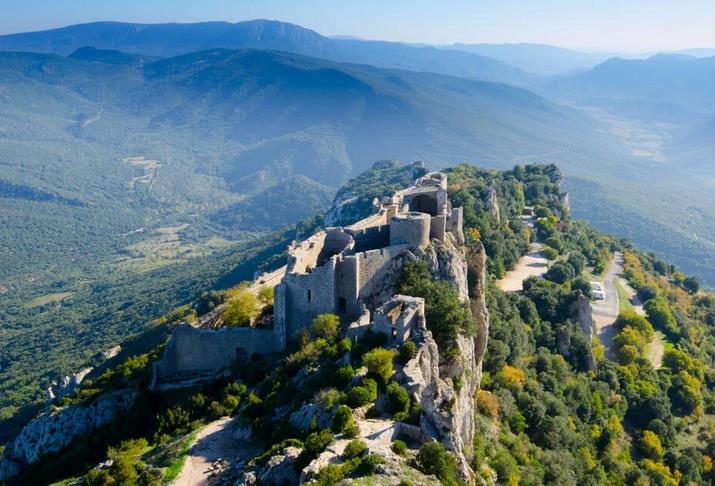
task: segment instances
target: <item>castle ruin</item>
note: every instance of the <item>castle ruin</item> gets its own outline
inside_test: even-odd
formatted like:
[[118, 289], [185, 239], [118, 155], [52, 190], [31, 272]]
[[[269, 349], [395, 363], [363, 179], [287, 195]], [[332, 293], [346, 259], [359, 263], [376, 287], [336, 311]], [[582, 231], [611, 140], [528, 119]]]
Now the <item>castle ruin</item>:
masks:
[[[251, 355], [283, 351], [290, 340], [320, 314], [330, 313], [338, 315], [350, 335], [357, 336], [369, 327], [401, 343], [410, 332], [410, 327], [424, 321], [424, 311], [419, 299], [394, 295], [394, 282], [397, 270], [393, 263], [411, 249], [426, 248], [432, 240], [444, 241], [449, 232], [456, 243], [463, 244], [462, 208], [452, 208], [447, 193], [447, 175], [439, 172], [430, 172], [414, 181], [412, 186], [374, 203], [374, 214], [349, 226], [328, 228], [301, 242], [293, 242], [288, 250], [287, 265], [280, 281], [274, 288], [274, 323], [272, 328], [238, 328], [204, 329], [183, 323], [173, 330], [162, 358], [155, 366], [154, 385], [160, 388], [181, 381], [199, 380], [228, 369], [235, 363], [245, 362]], [[276, 271], [270, 277], [275, 280]]]

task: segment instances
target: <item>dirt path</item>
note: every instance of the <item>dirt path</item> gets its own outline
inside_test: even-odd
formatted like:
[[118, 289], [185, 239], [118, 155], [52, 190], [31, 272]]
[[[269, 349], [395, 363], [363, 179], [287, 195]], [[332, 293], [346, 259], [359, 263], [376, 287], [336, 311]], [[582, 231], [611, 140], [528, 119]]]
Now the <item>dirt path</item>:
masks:
[[603, 279], [603, 284], [606, 299], [592, 303], [594, 323], [596, 328], [596, 334], [605, 348], [605, 354], [608, 359], [614, 360], [616, 359], [613, 340], [617, 332], [613, 325], [619, 314], [619, 304], [618, 293], [615, 284], [615, 279], [622, 270], [623, 266], [623, 257], [620, 252], [616, 252], [612, 261]]
[[173, 482], [173, 486], [192, 486], [221, 484], [221, 478], [218, 472], [224, 472], [244, 463], [259, 453], [261, 449], [259, 445], [232, 438], [235, 419], [225, 417], [210, 424], [200, 431], [187, 456], [185, 464], [177, 480]]
[[520, 259], [514, 269], [510, 271], [501, 279], [496, 282], [496, 285], [502, 290], [506, 292], [523, 291], [523, 281], [529, 277], [543, 275], [547, 270], [548, 261], [544, 258], [541, 245], [537, 244], [532, 244], [529, 253]]

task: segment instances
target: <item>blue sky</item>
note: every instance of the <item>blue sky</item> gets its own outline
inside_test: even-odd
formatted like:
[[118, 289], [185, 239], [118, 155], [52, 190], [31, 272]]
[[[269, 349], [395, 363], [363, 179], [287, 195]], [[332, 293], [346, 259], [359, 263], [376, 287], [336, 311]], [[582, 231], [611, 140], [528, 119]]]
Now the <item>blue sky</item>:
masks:
[[679, 49], [694, 47], [715, 47], [715, 0], [412, 0], [54, 0], [0, 0], [0, 34], [43, 29], [98, 20], [115, 20], [135, 22], [189, 22], [209, 20], [239, 21], [257, 18], [267, 18], [292, 22], [314, 29], [325, 35], [352, 35], [365, 38], [430, 43], [475, 42], [536, 42], [590, 50], [645, 51]]

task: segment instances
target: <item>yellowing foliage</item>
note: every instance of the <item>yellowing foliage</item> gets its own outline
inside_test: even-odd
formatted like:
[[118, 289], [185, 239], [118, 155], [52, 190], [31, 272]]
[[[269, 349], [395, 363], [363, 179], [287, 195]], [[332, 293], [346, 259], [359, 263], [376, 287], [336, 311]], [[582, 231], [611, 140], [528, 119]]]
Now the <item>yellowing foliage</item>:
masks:
[[657, 461], [661, 460], [664, 454], [664, 450], [658, 436], [653, 432], [649, 430], [644, 430], [641, 442], [641, 448], [645, 456]]
[[526, 381], [526, 376], [523, 370], [507, 365], [505, 365], [500, 371], [497, 376], [497, 380], [498, 379], [508, 387], [517, 386], [523, 386]]
[[499, 416], [499, 403], [496, 397], [491, 393], [485, 390], [478, 390], [476, 399], [478, 412], [494, 420], [498, 420]]

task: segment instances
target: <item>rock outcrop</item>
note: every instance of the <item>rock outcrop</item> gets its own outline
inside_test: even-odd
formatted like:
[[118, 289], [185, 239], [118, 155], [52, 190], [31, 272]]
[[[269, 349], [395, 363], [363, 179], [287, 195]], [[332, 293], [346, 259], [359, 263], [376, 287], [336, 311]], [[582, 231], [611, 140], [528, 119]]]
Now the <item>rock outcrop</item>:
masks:
[[53, 402], [71, 394], [81, 383], [88, 374], [92, 372], [93, 368], [91, 366], [83, 369], [71, 376], [66, 376], [58, 383], [53, 381], [47, 391], [48, 402]]
[[[595, 331], [595, 324], [593, 318], [593, 309], [588, 298], [583, 295], [583, 293], [579, 292], [576, 302], [572, 306], [571, 312], [574, 322], [586, 336], [588, 342], [590, 345], [593, 339]], [[596, 364], [591, 347], [589, 346], [589, 369], [594, 370], [596, 369]]]
[[261, 486], [292, 486], [298, 484], [298, 479], [296, 474], [295, 465], [298, 458], [301, 452], [301, 448], [291, 447], [287, 447], [281, 453], [270, 458], [261, 471], [259, 477]]
[[299, 409], [292, 413], [289, 419], [290, 424], [297, 429], [306, 431], [310, 430], [311, 426], [317, 425], [320, 428], [327, 428], [330, 426], [334, 413], [334, 409], [324, 410], [320, 404], [311, 402], [307, 403], [304, 403]]
[[418, 346], [417, 355], [405, 365], [402, 371], [401, 381], [414, 400], [420, 404], [423, 410], [420, 426], [423, 434], [442, 443], [456, 455], [461, 477], [466, 480], [473, 480], [474, 474], [469, 465], [469, 460], [473, 453], [472, 445], [475, 428], [474, 417], [475, 406], [474, 397], [478, 384], [475, 371], [477, 366], [474, 360], [474, 340], [464, 337], [458, 338], [459, 356], [454, 360], [440, 367], [440, 356], [437, 345], [429, 332]]
[[486, 269], [486, 252], [481, 242], [477, 247], [473, 247], [468, 250], [467, 260], [468, 262], [468, 280], [471, 312], [475, 322], [476, 332], [474, 337], [476, 369], [475, 375], [478, 383], [481, 383], [482, 371], [482, 361], [487, 348], [489, 329], [489, 314], [486, 303], [487, 270]]
[[500, 222], [500, 212], [498, 202], [497, 193], [494, 187], [490, 187], [487, 191], [485, 201], [485, 206], [488, 213], [498, 222]]
[[25, 468], [39, 460], [45, 454], [58, 451], [67, 446], [76, 438], [87, 434], [94, 430], [110, 423], [117, 414], [128, 411], [133, 404], [137, 395], [135, 391], [121, 390], [101, 396], [89, 404], [72, 405], [53, 412], [47, 412], [40, 415], [27, 424], [16, 438], [7, 444], [0, 462], [0, 480], [5, 480], [18, 474]]

